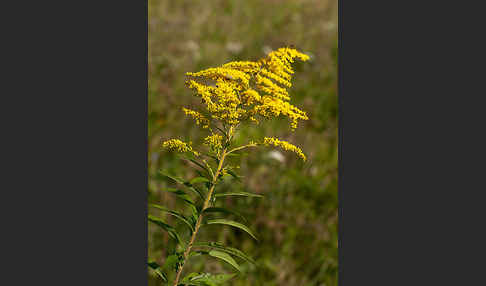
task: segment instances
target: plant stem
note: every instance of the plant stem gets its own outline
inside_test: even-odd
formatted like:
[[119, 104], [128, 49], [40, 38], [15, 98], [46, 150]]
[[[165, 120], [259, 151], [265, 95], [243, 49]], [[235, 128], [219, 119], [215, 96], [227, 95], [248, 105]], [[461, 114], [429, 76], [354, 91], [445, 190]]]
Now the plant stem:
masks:
[[235, 148], [226, 153], [226, 155], [236, 151], [238, 151], [248, 147], [255, 147], [258, 145], [255, 143], [253, 144], [249, 144]]
[[226, 148], [222, 150], [221, 155], [219, 159], [219, 164], [216, 172], [213, 177], [212, 185], [205, 200], [203, 207], [199, 216], [193, 233], [190, 239], [190, 241], [184, 253], [184, 259], [182, 264], [179, 268], [177, 272], [176, 277], [174, 281], [173, 286], [177, 286], [184, 266], [192, 247], [197, 235], [197, 234], [202, 222], [204, 210], [208, 208], [210, 205], [211, 198], [215, 188], [218, 177], [222, 169], [224, 160], [227, 153], [226, 154], [227, 149]]

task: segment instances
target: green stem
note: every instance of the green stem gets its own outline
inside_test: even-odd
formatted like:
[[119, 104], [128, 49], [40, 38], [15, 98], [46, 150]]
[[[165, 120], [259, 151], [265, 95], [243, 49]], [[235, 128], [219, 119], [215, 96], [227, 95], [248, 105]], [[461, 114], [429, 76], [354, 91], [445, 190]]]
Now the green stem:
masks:
[[249, 144], [235, 148], [227, 152], [226, 155], [236, 151], [241, 150], [248, 147], [255, 147], [257, 146], [256, 142], [255, 144]]
[[173, 286], [177, 286], [184, 266], [193, 245], [195, 241], [197, 234], [202, 222], [204, 210], [210, 206], [211, 198], [215, 188], [218, 177], [223, 167], [223, 163], [226, 155], [227, 155], [226, 151], [226, 147], [222, 152], [219, 160], [219, 164], [215, 174], [214, 174], [211, 188], [210, 189], [203, 205], [203, 207], [200, 213], [197, 221], [195, 227], [194, 231], [190, 239], [190, 241], [183, 255], [184, 259], [182, 264], [179, 268], [177, 272], [176, 277], [174, 281]]

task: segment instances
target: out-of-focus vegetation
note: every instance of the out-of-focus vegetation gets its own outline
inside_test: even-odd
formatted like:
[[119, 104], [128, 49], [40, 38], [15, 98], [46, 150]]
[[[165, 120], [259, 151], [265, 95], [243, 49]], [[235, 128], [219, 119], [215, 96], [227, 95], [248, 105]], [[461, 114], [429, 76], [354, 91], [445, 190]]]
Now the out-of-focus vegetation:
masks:
[[[337, 219], [337, 0], [303, 0], [299, 1], [257, 0], [236, 1], [226, 0], [149, 0], [149, 202], [161, 203], [173, 209], [182, 209], [184, 205], [162, 189], [173, 184], [157, 175], [160, 168], [188, 179], [198, 175], [174, 154], [161, 150], [161, 140], [179, 138], [199, 144], [207, 133], [194, 125], [193, 121], [182, 113], [181, 107], [194, 105], [197, 100], [184, 84], [186, 71], [193, 72], [234, 60], [257, 60], [273, 49], [290, 45], [311, 56], [311, 61], [297, 64], [291, 92], [292, 103], [307, 112], [310, 120], [300, 122], [300, 127], [294, 132], [290, 131], [287, 120], [274, 120], [256, 128], [241, 129], [236, 140], [245, 143], [247, 137], [254, 139], [275, 136], [300, 146], [309, 159], [303, 163], [291, 153], [265, 148], [254, 149], [245, 156], [232, 158], [241, 166], [239, 173], [244, 177], [241, 183], [231, 182], [220, 187], [248, 191], [264, 195], [265, 199], [229, 197], [225, 203], [238, 210], [248, 219], [250, 228], [256, 233], [260, 241], [256, 243], [247, 235], [233, 228], [217, 226], [209, 227], [198, 236], [199, 241], [216, 241], [238, 248], [254, 258], [258, 265], [241, 264], [244, 274], [230, 281], [227, 285], [299, 285], [337, 285]], [[162, 264], [172, 242], [165, 232], [149, 224], [149, 257]], [[216, 261], [195, 257], [186, 271], [228, 272], [234, 270]], [[185, 227], [173, 218], [154, 213], [179, 229]], [[160, 281], [149, 270], [149, 285], [161, 285]]]

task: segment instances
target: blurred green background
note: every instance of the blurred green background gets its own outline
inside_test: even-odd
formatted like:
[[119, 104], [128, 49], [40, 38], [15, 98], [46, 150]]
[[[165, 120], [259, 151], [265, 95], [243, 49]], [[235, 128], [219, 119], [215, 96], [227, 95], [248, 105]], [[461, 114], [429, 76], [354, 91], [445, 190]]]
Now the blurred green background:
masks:
[[[303, 164], [294, 154], [268, 148], [252, 149], [249, 154], [232, 160], [241, 166], [239, 174], [245, 177], [240, 184], [230, 180], [220, 188], [229, 188], [263, 194], [266, 198], [229, 197], [222, 203], [241, 212], [248, 220], [248, 224], [261, 241], [257, 242], [237, 229], [225, 226], [210, 226], [198, 235], [198, 241], [216, 241], [242, 250], [257, 261], [257, 267], [242, 262], [243, 274], [230, 281], [227, 285], [288, 285], [337, 285], [338, 245], [337, 225], [338, 221], [337, 180], [338, 156], [337, 115], [337, 0], [267, 0], [263, 1], [251, 0], [242, 1], [230, 0], [149, 0], [148, 14], [149, 30], [149, 112], [148, 116], [149, 140], [149, 201], [180, 210], [185, 206], [162, 189], [173, 184], [156, 176], [158, 170], [163, 169], [186, 179], [196, 176], [195, 171], [173, 154], [161, 149], [161, 141], [172, 138], [192, 141], [197, 147], [208, 133], [196, 126], [192, 120], [183, 114], [180, 107], [194, 105], [198, 100], [184, 84], [184, 73], [220, 65], [231, 60], [258, 60], [271, 50], [290, 45], [311, 56], [311, 61], [297, 64], [290, 91], [293, 104], [306, 111], [310, 119], [299, 123], [299, 128], [291, 133], [287, 119], [276, 120], [248, 128], [243, 128], [236, 140], [242, 143], [272, 136], [288, 141], [302, 148], [309, 160]], [[166, 233], [149, 223], [149, 258], [163, 263], [166, 253], [174, 246]], [[231, 267], [211, 257], [194, 257], [183, 271], [204, 271], [218, 273], [234, 271]], [[172, 218], [150, 209], [149, 212], [161, 217], [183, 232], [185, 228]], [[148, 269], [149, 285], [161, 285], [161, 281]]]

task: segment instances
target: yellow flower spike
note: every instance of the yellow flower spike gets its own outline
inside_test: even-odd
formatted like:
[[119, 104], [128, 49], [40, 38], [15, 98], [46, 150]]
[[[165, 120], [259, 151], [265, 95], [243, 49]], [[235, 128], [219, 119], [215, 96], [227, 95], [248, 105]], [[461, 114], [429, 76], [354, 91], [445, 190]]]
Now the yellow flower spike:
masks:
[[191, 142], [187, 143], [184, 142], [178, 139], [171, 139], [162, 143], [162, 147], [173, 151], [182, 152], [180, 153], [190, 152], [199, 157], [199, 153], [193, 150], [191, 144], [192, 146]]
[[295, 153], [304, 161], [306, 161], [306, 157], [300, 148], [286, 141], [283, 141], [276, 138], [269, 137], [265, 137], [264, 139], [264, 143], [263, 144], [267, 146], [272, 145], [276, 147], [279, 147], [287, 151], [290, 151]]
[[289, 80], [283, 78], [276, 74], [269, 71], [264, 68], [262, 68], [260, 72], [262, 75], [272, 79], [283, 85], [284, 85], [290, 88], [291, 86], [291, 84]]
[[246, 73], [253, 73], [258, 72], [261, 66], [261, 64], [256, 62], [246, 61], [233, 61], [235, 62], [230, 62], [223, 65], [222, 67], [225, 68], [229, 68], [238, 70], [242, 71]]
[[183, 107], [182, 109], [185, 113], [186, 115], [190, 116], [195, 120], [197, 125], [202, 125], [204, 129], [205, 128], [208, 128], [210, 123], [211, 122], [200, 113], [196, 111], [189, 109]]
[[209, 78], [215, 80], [222, 78], [224, 78], [230, 80], [237, 80], [241, 81], [242, 84], [247, 86], [250, 78], [250, 76], [246, 74], [246, 73], [236, 69], [226, 68], [216, 67], [218, 68], [211, 68], [195, 73], [189, 72], [185, 74], [187, 75], [195, 77], [204, 77]]
[[290, 98], [286, 89], [280, 87], [268, 79], [258, 75], [254, 76], [256, 77], [257, 88], [267, 93], [268, 94], [281, 99], [286, 100], [290, 100]]
[[255, 103], [260, 103], [261, 99], [261, 98], [260, 94], [256, 91], [252, 89], [248, 89], [242, 93], [243, 102], [248, 106], [251, 105]]
[[[304, 61], [309, 60], [308, 56], [291, 48], [282, 48], [270, 53], [264, 58], [256, 62], [248, 61], [235, 61], [224, 64], [220, 67], [210, 68], [194, 73], [190, 72], [186, 74], [194, 78], [186, 82], [188, 87], [196, 91], [196, 95], [200, 97], [212, 119], [228, 126], [234, 126], [243, 121], [258, 122], [257, 115], [268, 119], [272, 117], [285, 116], [289, 118], [291, 130], [297, 129], [298, 120], [307, 120], [307, 114], [288, 102], [291, 99], [287, 88], [291, 87], [291, 76], [294, 72], [292, 68], [292, 64], [296, 58]], [[194, 111], [183, 111], [201, 123], [205, 120]], [[203, 127], [208, 125], [203, 123]]]

